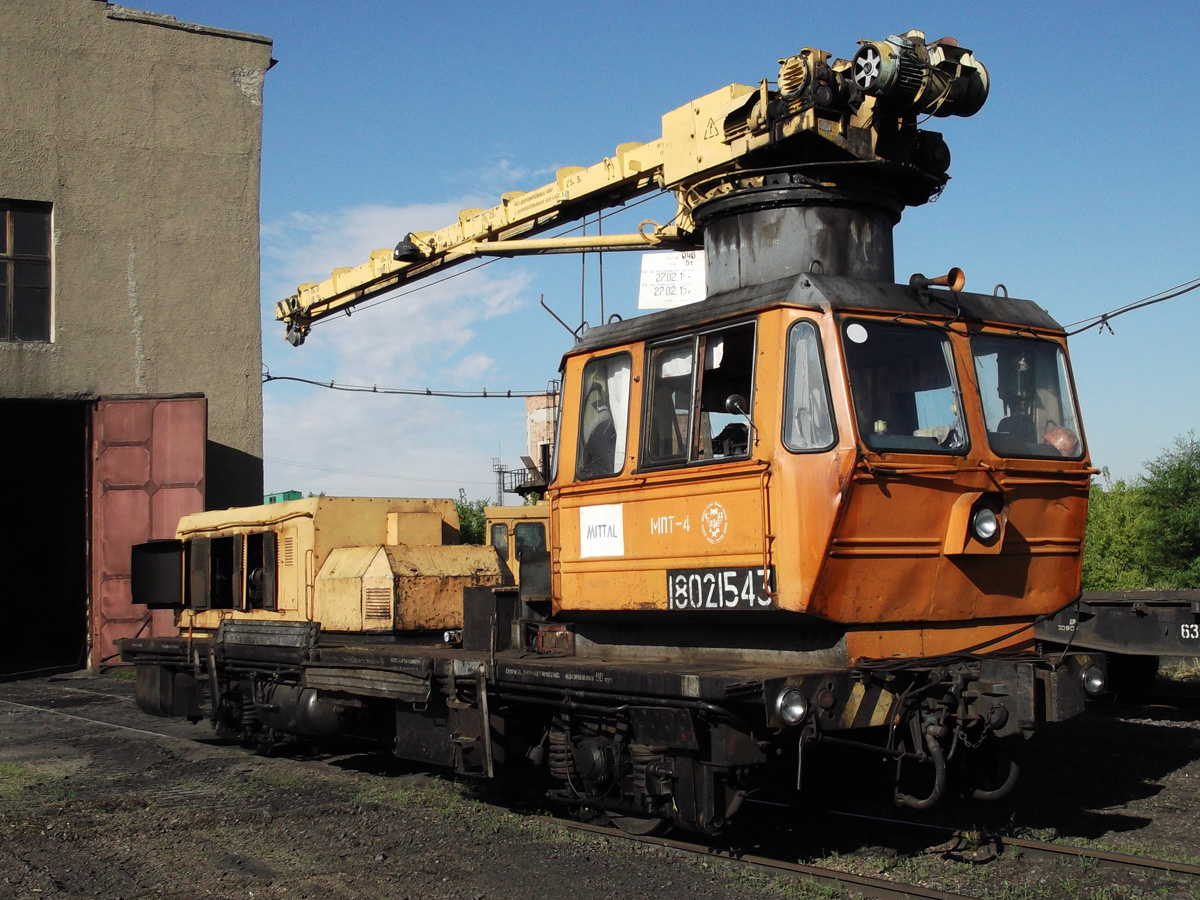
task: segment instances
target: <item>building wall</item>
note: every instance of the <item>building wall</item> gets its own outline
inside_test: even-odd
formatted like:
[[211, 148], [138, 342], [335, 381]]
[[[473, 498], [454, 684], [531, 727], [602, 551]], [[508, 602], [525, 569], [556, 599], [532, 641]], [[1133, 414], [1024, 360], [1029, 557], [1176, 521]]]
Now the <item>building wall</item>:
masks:
[[52, 203], [53, 334], [50, 343], [0, 342], [0, 399], [86, 399], [108, 395], [202, 393], [208, 398], [209, 434], [207, 489], [209, 507], [262, 502], [262, 418], [258, 208], [264, 75], [270, 64], [271, 42], [265, 37], [188, 25], [169, 17], [126, 9], [97, 0], [4, 0], [0, 5], [0, 198]]
[[555, 392], [526, 398], [527, 436], [528, 457], [540, 468], [552, 457], [559, 397]]

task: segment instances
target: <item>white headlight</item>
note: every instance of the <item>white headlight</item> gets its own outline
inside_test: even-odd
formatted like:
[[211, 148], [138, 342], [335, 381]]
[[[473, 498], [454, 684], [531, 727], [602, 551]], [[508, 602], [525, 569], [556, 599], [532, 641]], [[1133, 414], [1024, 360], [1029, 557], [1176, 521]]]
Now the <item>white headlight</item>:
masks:
[[1082, 686], [1086, 694], [1090, 697], [1097, 697], [1104, 693], [1106, 688], [1105, 676], [1103, 671], [1098, 665], [1092, 664], [1081, 671], [1081, 678]]
[[996, 512], [987, 507], [980, 507], [973, 515], [971, 521], [972, 530], [976, 538], [983, 542], [990, 541], [997, 533], [999, 526], [999, 521]]
[[798, 725], [807, 715], [809, 707], [808, 700], [798, 689], [788, 689], [783, 692], [777, 700], [776, 706], [779, 717], [785, 725]]

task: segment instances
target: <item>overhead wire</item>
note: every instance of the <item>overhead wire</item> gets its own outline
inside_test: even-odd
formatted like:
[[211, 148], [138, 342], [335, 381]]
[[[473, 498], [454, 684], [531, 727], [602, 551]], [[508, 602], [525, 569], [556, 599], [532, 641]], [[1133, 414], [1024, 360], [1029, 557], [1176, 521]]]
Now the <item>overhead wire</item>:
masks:
[[[381, 394], [469, 399], [515, 399], [544, 395], [546, 390], [522, 390], [506, 389], [498, 391], [481, 390], [473, 391], [436, 390], [429, 388], [395, 388], [339, 383], [335, 381], [321, 381], [293, 376], [273, 376], [264, 364], [262, 378], [263, 384], [275, 381], [289, 381], [338, 391]], [[1113, 333], [1110, 321], [1124, 314], [1170, 300], [1200, 288], [1200, 276], [1112, 310], [1065, 325], [1067, 337], [1077, 335], [1092, 328]], [[498, 261], [493, 259], [467, 270], [452, 273], [437, 281], [420, 285], [402, 293], [382, 298], [364, 308], [422, 289]], [[567, 234], [584, 226], [577, 226], [559, 234]], [[651, 198], [643, 198], [630, 206], [645, 202]]]
[[1126, 305], [1107, 312], [1068, 324], [1066, 333], [1068, 337], [1081, 333], [1095, 327], [1101, 334], [1106, 328], [1112, 335], [1111, 320], [1121, 315], [1169, 300], [1200, 288], [1200, 277], [1198, 277]]
[[547, 390], [511, 390], [491, 391], [484, 389], [477, 391], [462, 391], [382, 387], [375, 385], [362, 385], [339, 383], [335, 381], [322, 381], [294, 376], [273, 376], [264, 364], [262, 384], [278, 381], [295, 382], [337, 391], [396, 395], [453, 398], [504, 399], [515, 399], [547, 395]]

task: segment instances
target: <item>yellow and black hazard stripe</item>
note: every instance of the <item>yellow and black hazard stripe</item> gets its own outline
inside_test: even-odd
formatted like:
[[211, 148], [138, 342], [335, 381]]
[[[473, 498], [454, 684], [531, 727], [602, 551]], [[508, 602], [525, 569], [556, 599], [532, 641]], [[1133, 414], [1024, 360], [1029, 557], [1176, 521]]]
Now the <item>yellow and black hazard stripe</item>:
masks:
[[896, 695], [885, 689], [882, 680], [874, 679], [869, 686], [860, 681], [855, 681], [838, 718], [841, 727], [846, 729], [871, 727], [888, 724], [897, 699]]
[[[799, 683], [792, 681], [790, 685], [803, 691], [813, 705], [820, 726], [823, 730], [836, 731], [874, 727], [891, 724], [893, 716], [900, 711], [899, 696], [888, 687], [895, 684], [891, 679], [875, 677], [860, 678], [846, 672], [804, 676]], [[783, 691], [784, 685], [776, 690]]]

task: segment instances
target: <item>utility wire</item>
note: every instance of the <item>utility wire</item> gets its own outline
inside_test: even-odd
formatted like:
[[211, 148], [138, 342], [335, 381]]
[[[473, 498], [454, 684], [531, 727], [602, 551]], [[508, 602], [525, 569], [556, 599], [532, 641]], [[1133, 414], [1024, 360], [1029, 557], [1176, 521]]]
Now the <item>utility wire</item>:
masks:
[[1129, 312], [1169, 300], [1200, 288], [1200, 278], [1196, 278], [1129, 304], [1099, 315], [1067, 325], [1067, 336], [1072, 336], [1095, 327], [1101, 334], [1106, 328], [1110, 334], [1114, 333], [1109, 323], [1112, 319]]
[[[521, 398], [544, 395], [546, 390], [456, 391], [425, 389], [381, 388], [377, 386], [342, 384], [332, 381], [326, 382], [292, 376], [274, 376], [264, 366], [262, 384], [274, 381], [290, 381], [338, 391], [366, 393], [453, 398], [506, 399]], [[1111, 320], [1121, 315], [1175, 298], [1200, 288], [1200, 278], [1196, 278], [1129, 304], [1092, 317], [1071, 323], [1066, 326], [1066, 336], [1074, 336], [1095, 327], [1101, 333], [1106, 330], [1111, 334], [1115, 333], [1110, 324]], [[421, 285], [401, 294], [381, 299], [368, 306], [427, 287], [440, 282]], [[473, 268], [478, 268], [499, 260], [490, 260]], [[461, 271], [446, 276], [450, 278], [467, 272]]]
[[379, 387], [375, 385], [340, 384], [332, 380], [327, 382], [293, 376], [277, 376], [270, 374], [269, 370], [262, 373], [262, 383], [281, 381], [295, 382], [337, 391], [397, 395], [453, 398], [507, 399], [541, 396], [547, 394], [546, 389], [538, 390], [466, 391], [432, 390], [428, 388], [416, 389]]

